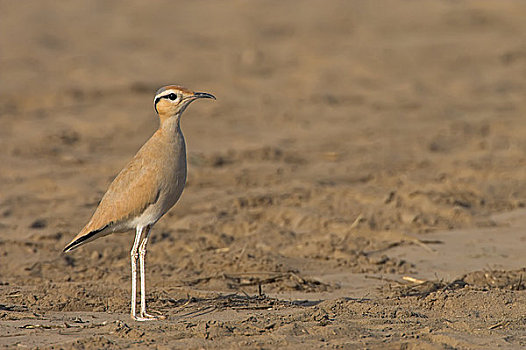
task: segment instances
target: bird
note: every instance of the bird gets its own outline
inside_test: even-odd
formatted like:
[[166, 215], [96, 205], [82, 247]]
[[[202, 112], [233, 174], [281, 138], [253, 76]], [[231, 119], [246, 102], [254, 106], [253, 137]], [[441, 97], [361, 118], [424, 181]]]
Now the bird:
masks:
[[[159, 88], [154, 98], [154, 109], [159, 118], [159, 128], [115, 178], [102, 198], [92, 217], [84, 227], [62, 251], [66, 253], [86, 243], [115, 232], [123, 232], [135, 230], [135, 239], [130, 253], [131, 259], [131, 317], [137, 321], [146, 321], [159, 319], [165, 317], [148, 314], [146, 310], [145, 281], [145, 261], [146, 249], [152, 226], [178, 201], [186, 184], [187, 172], [186, 146], [180, 123], [182, 114], [193, 101], [200, 99], [216, 99], [213, 94], [202, 92], [195, 92], [177, 85], [170, 85]], [[137, 275], [137, 262], [139, 260], [141, 297], [139, 315], [136, 311]]]

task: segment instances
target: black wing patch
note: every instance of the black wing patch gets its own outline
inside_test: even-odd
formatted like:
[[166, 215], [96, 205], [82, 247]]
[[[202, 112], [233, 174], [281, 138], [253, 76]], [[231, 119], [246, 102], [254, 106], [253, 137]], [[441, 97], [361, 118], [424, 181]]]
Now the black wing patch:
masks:
[[67, 252], [74, 249], [87, 240], [91, 238], [105, 229], [113, 223], [109, 223], [100, 229], [92, 231], [67, 245], [64, 249], [63, 252]]

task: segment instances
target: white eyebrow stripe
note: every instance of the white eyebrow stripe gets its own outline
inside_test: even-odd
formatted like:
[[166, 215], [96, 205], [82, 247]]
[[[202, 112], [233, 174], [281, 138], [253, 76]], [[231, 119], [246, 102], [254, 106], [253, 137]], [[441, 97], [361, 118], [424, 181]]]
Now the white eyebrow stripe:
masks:
[[171, 93], [175, 93], [177, 96], [177, 91], [172, 89], [167, 90], [163, 91], [155, 96], [154, 100], [155, 100], [169, 96]]

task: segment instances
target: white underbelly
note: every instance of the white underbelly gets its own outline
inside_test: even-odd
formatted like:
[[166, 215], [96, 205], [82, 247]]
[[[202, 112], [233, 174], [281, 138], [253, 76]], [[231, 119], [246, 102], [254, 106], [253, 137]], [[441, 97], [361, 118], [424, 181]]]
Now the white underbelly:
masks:
[[186, 172], [175, 177], [173, 185], [166, 188], [162, 189], [158, 199], [156, 202], [146, 208], [142, 214], [131, 220], [130, 225], [131, 228], [142, 227], [155, 224], [171, 207], [173, 207], [180, 197], [184, 188], [186, 180]]

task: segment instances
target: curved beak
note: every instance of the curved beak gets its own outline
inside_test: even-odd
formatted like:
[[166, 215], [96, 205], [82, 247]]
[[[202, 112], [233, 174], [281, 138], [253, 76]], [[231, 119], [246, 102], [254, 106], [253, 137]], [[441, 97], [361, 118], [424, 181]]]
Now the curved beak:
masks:
[[216, 100], [216, 97], [213, 95], [208, 93], [202, 92], [195, 92], [193, 96], [193, 98], [197, 99], [201, 98], [205, 98], [212, 99]]

